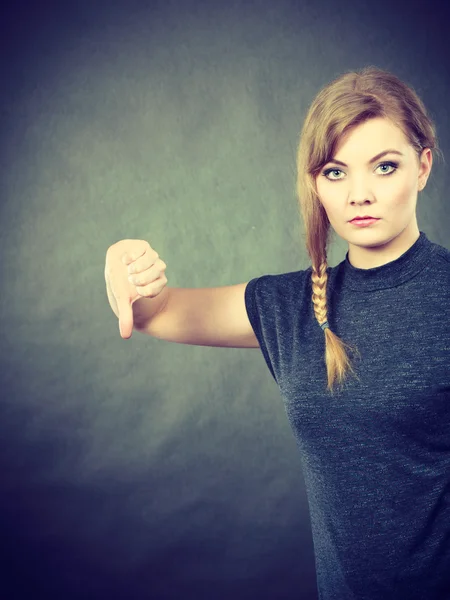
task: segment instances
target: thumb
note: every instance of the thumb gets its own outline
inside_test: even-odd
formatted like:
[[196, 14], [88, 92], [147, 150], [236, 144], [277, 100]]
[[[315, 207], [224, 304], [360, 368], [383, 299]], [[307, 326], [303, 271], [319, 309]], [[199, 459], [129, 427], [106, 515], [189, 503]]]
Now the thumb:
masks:
[[[117, 304], [119, 315], [119, 329], [121, 337], [125, 339], [129, 339], [131, 337], [133, 328], [133, 314], [131, 306], [129, 299], [122, 299], [117, 300]], [[121, 260], [124, 265], [128, 265], [131, 257], [126, 253], [124, 253]]]
[[133, 314], [132, 307], [129, 301], [123, 300], [118, 303], [119, 321], [119, 327], [120, 333], [122, 338], [128, 339], [132, 336], [133, 326]]

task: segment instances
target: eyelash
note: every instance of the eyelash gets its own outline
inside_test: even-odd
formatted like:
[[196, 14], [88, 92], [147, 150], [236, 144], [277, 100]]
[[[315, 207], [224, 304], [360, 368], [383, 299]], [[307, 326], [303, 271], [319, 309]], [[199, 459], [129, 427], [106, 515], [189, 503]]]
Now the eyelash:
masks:
[[[380, 163], [377, 168], [381, 166], [390, 166], [394, 168], [394, 170], [388, 173], [382, 174], [383, 178], [384, 177], [391, 175], [396, 172], [396, 171], [398, 167], [398, 163], [393, 162], [389, 161], [390, 162], [386, 162]], [[340, 169], [336, 168], [330, 168], [323, 171], [322, 175], [329, 181], [340, 181], [341, 179], [342, 178], [336, 179], [330, 179], [327, 177], [329, 173], [337, 171], [342, 172]]]

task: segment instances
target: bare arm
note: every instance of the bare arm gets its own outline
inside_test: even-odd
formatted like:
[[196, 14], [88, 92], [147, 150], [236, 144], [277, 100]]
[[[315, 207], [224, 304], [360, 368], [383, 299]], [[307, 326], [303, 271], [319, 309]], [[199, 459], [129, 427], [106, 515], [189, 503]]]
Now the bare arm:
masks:
[[258, 348], [259, 344], [247, 315], [244, 296], [247, 283], [242, 283], [237, 285], [208, 288], [165, 288], [161, 294], [155, 298], [141, 298], [132, 305], [136, 330], [162, 340], [184, 344], [206, 346], [240, 348]]

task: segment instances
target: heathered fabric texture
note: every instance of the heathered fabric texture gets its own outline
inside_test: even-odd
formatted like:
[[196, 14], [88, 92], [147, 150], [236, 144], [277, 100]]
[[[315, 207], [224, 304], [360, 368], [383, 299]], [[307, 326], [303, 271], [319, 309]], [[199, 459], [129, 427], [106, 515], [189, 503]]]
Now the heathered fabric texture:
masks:
[[351, 373], [342, 391], [337, 388], [333, 396], [326, 390], [325, 335], [315, 318], [312, 304], [311, 269], [276, 275], [265, 275], [249, 281], [245, 294], [247, 312], [267, 365], [279, 388], [300, 452], [309, 504], [315, 554], [318, 591], [320, 600], [450, 600], [450, 252], [420, 232], [420, 237], [401, 257], [380, 267], [365, 270], [352, 267], [347, 257], [338, 265], [328, 269], [328, 320], [331, 330], [345, 342], [356, 346], [362, 357], [350, 353], [359, 382]]

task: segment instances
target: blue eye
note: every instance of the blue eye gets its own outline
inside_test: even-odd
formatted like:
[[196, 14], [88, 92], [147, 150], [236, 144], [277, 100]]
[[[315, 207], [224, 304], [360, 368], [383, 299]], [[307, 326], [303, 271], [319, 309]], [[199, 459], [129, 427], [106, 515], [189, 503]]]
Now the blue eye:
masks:
[[[393, 168], [393, 170], [389, 172], [383, 172], [382, 174], [383, 176], [387, 176], [392, 174], [396, 171], [398, 167], [398, 163], [392, 162], [385, 162], [380, 164], [377, 168], [382, 167], [389, 166]], [[337, 181], [341, 180], [341, 178], [337, 179], [333, 178], [331, 180], [328, 176], [329, 173], [343, 172], [340, 169], [336, 168], [330, 168], [323, 171], [322, 175], [326, 177], [329, 181]]]

